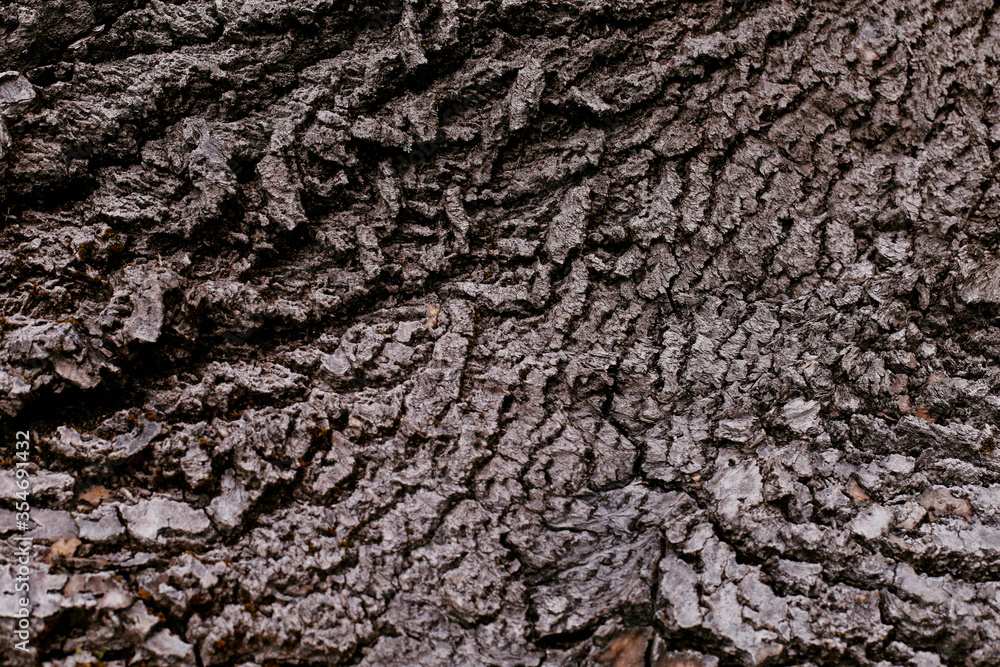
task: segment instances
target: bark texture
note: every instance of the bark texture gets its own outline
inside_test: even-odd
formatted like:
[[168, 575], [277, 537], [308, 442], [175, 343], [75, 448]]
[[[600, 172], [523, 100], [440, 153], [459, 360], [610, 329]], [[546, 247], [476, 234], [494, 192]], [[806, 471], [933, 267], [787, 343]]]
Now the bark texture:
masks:
[[[0, 405], [6, 458], [19, 428], [33, 430], [33, 653], [12, 649], [14, 555], [5, 547], [0, 566], [3, 665], [144, 665], [595, 666], [871, 665], [875, 666], [1000, 665], [1000, 461], [993, 436], [1000, 417], [1000, 191], [998, 187], [1000, 22], [988, 0], [800, 2], [781, 0], [415, 0], [369, 5], [329, 0], [20, 1], [0, 5], [0, 127]], [[11, 458], [0, 473], [0, 534], [15, 535]]]

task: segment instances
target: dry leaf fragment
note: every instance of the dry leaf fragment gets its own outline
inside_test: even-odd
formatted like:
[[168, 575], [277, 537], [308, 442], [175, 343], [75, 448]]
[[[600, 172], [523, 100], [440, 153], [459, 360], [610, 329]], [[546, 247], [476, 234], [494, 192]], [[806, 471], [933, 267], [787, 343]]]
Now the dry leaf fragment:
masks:
[[111, 497], [110, 493], [104, 486], [96, 486], [89, 489], [80, 495], [80, 499], [96, 507], [100, 505], [102, 501]]
[[860, 503], [868, 501], [870, 498], [861, 486], [852, 477], [847, 484], [847, 493], [854, 501]]
[[76, 537], [72, 537], [67, 539], [63, 538], [58, 540], [51, 546], [50, 553], [50, 557], [55, 558], [65, 558], [72, 557], [78, 547], [83, 543]]
[[436, 326], [438, 317], [440, 310], [439, 306], [432, 304], [427, 304], [427, 313], [428, 317], [425, 324], [426, 328], [432, 329]]
[[936, 421], [930, 415], [927, 407], [923, 406], [919, 406], [914, 409], [913, 415], [917, 417], [926, 421], [932, 424]]
[[602, 665], [611, 665], [615, 667], [640, 667], [645, 664], [646, 651], [650, 636], [648, 629], [620, 634], [613, 639], [606, 650], [597, 657]]
[[973, 513], [973, 508], [971, 502], [964, 498], [956, 498], [948, 489], [939, 488], [925, 490], [917, 500], [918, 503], [936, 516], [954, 515], [969, 519]]

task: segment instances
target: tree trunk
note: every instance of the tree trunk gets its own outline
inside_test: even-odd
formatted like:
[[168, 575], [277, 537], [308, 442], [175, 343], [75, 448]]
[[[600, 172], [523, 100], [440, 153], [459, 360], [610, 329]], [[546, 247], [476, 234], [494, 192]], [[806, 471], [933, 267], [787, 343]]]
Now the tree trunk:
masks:
[[[1000, 22], [991, 3], [614, 0], [392, 0], [371, 6], [326, 0], [24, 1], [0, 6], [0, 140], [0, 385], [6, 500], [0, 513], [3, 665], [242, 665], [464, 666], [1000, 665], [1000, 461], [992, 425], [1000, 418], [1000, 191], [998, 187]], [[16, 649], [18, 551], [30, 536], [30, 651]], [[28, 471], [31, 524], [18, 528], [17, 469]]]

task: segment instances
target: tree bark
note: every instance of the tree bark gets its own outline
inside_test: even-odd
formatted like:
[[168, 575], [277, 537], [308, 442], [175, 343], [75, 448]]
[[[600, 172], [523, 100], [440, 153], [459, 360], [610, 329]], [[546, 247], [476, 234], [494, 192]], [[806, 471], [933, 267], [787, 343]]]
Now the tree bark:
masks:
[[994, 435], [1000, 414], [1000, 191], [998, 187], [1000, 23], [989, 1], [854, 2], [618, 0], [395, 0], [369, 6], [324, 0], [17, 1], [0, 13], [0, 232], [0, 429], [5, 454], [0, 533], [17, 538], [17, 431], [30, 432], [31, 651], [15, 649], [17, 554], [5, 546], [0, 567], [4, 665], [136, 665], [591, 666], [866, 665], [1000, 665], [1000, 465]]

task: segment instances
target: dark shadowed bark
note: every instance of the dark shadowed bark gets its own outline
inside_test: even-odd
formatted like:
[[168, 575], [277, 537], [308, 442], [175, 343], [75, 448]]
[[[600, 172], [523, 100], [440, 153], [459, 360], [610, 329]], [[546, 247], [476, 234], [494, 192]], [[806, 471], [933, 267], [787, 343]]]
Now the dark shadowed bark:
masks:
[[16, 542], [5, 540], [0, 578], [0, 665], [55, 667], [361, 665], [365, 667], [861, 665], [881, 666], [1000, 665], [1000, 458], [993, 435], [1000, 417], [999, 19], [987, 0], [850, 2], [618, 0], [406, 0], [370, 5], [327, 0], [21, 1], [0, 5], [0, 110], [0, 398], [2, 450], [0, 537], [17, 537], [15, 431], [31, 430], [32, 652], [14, 649]]

